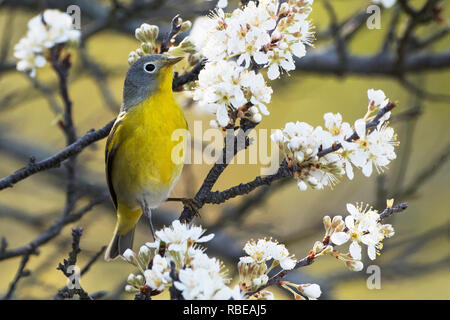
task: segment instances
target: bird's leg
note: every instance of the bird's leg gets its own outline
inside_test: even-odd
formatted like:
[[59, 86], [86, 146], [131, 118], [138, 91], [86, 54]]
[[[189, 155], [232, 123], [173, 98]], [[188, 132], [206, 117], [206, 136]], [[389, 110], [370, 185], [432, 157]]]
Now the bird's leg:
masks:
[[196, 216], [200, 217], [199, 211], [199, 207], [197, 201], [193, 198], [178, 198], [174, 197], [176, 198], [167, 198], [166, 202], [167, 201], [175, 201], [182, 202], [184, 206], [188, 207], [188, 208], [194, 212]]
[[154, 242], [156, 240], [155, 235], [154, 228], [152, 223], [151, 210], [148, 206], [146, 201], [144, 200], [141, 204], [141, 206], [143, 213], [147, 216], [149, 223], [153, 238]]

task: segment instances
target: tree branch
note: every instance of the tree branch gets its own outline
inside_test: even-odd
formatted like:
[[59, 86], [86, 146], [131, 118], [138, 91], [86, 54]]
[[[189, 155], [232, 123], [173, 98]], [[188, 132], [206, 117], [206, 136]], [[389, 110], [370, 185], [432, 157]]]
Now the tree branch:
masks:
[[62, 214], [60, 218], [53, 223], [46, 231], [39, 235], [36, 239], [25, 245], [15, 249], [9, 250], [4, 249], [0, 253], [0, 261], [14, 257], [26, 254], [39, 254], [38, 247], [39, 247], [59, 235], [63, 227], [68, 224], [76, 221], [80, 219], [95, 206], [99, 204], [105, 200], [106, 196], [104, 198], [93, 201], [78, 211], [71, 214]]
[[[260, 287], [255, 291], [247, 294], [250, 296], [272, 285], [278, 284], [286, 275], [294, 270], [311, 265], [315, 260], [315, 256], [310, 254], [309, 255], [297, 261], [293, 269], [289, 270], [282, 270], [270, 278], [266, 284]], [[392, 215], [392, 214], [404, 211], [407, 207], [407, 203], [402, 203], [392, 208], [386, 208], [380, 216], [380, 221]]]
[[[225, 190], [212, 192], [210, 191], [212, 187], [204, 191], [202, 198], [202, 204], [209, 203], [219, 204], [237, 196], [247, 194], [259, 187], [265, 185], [269, 185], [273, 182], [288, 177], [293, 176], [294, 172], [302, 169], [308, 167], [309, 163], [307, 158], [302, 164], [289, 168], [287, 162], [284, 160], [275, 174], [270, 175], [263, 177], [260, 176], [249, 182], [244, 184], [243, 183]], [[381, 109], [379, 111], [373, 120], [372, 120], [366, 124], [366, 130], [369, 130], [377, 126], [381, 117], [386, 113], [390, 111], [396, 106], [391, 101], [388, 105]], [[342, 148], [342, 144], [338, 143], [328, 148], [321, 150], [317, 155], [319, 158], [336, 151]], [[355, 132], [346, 140], [349, 142], [354, 141], [359, 139], [359, 135]]]
[[193, 199], [193, 204], [195, 208], [185, 205], [183, 210], [180, 216], [180, 220], [183, 221], [190, 222], [197, 213], [197, 210], [201, 208], [205, 203], [213, 187], [220, 176], [227, 167], [232, 158], [240, 151], [247, 148], [250, 144], [248, 137], [250, 130], [254, 128], [256, 124], [246, 119], [241, 119], [241, 126], [238, 130], [236, 136], [232, 130], [227, 130], [227, 133], [224, 139], [224, 147], [221, 155], [219, 158], [210, 170], [202, 185]]

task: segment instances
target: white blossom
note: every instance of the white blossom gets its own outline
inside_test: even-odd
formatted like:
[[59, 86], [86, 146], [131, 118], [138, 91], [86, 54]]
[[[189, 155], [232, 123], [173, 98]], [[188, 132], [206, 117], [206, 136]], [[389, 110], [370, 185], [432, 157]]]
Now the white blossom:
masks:
[[362, 270], [364, 265], [363, 264], [361, 261], [346, 261], [346, 265], [349, 269], [353, 271], [358, 272]]
[[[143, 275], [134, 276], [133, 274], [129, 276], [128, 282], [132, 287], [126, 292], [137, 292], [144, 282], [153, 291], [160, 292], [173, 285], [180, 291], [185, 299], [238, 299], [242, 297], [241, 293], [227, 287], [227, 281], [221, 262], [214, 258], [210, 258], [197, 243], [203, 243], [209, 241], [213, 238], [214, 234], [204, 235], [205, 231], [202, 227], [189, 225], [176, 220], [170, 226], [156, 232], [156, 240], [141, 247], [139, 253], [139, 259], [131, 249], [125, 250], [124, 257], [138, 267]], [[180, 280], [173, 282], [171, 277], [172, 265], [177, 271]], [[151, 256], [154, 258], [148, 263]]]
[[157, 254], [153, 259], [152, 268], [147, 270], [145, 270], [144, 274], [147, 285], [151, 287], [152, 289], [160, 291], [164, 290], [165, 286], [171, 281], [170, 274], [170, 267], [166, 259]]
[[289, 253], [285, 246], [283, 244], [280, 244], [276, 245], [272, 245], [270, 248], [270, 253], [272, 257], [275, 261], [279, 261], [281, 267], [285, 270], [291, 270], [295, 267], [296, 261], [290, 257]]
[[261, 300], [273, 300], [275, 299], [274, 295], [271, 291], [265, 290], [261, 290], [263, 291], [258, 292], [255, 296], [256, 299]]
[[275, 261], [277, 261], [284, 270], [290, 270], [294, 268], [296, 261], [290, 256], [289, 252], [285, 246], [276, 242], [269, 240], [263, 239], [259, 239], [257, 242], [253, 241], [248, 241], [244, 247], [244, 251], [248, 254], [248, 257], [241, 257], [240, 260], [243, 263], [263, 263], [272, 259]]
[[199, 268], [197, 269], [187, 268], [179, 271], [179, 281], [174, 281], [174, 286], [181, 291], [184, 299], [189, 300], [216, 300], [229, 299], [231, 292], [226, 286], [223, 278], [211, 276], [207, 269]]
[[155, 233], [158, 240], [162, 241], [168, 246], [168, 250], [183, 251], [187, 249], [187, 244], [186, 242], [188, 238], [194, 242], [200, 243], [209, 241], [213, 238], [214, 234], [212, 234], [205, 236], [201, 236], [204, 234], [205, 230], [200, 227], [190, 226], [186, 223], [182, 223], [178, 220], [173, 220], [171, 227], [167, 227], [163, 229], [156, 232]]
[[301, 284], [303, 285], [299, 285], [298, 287], [301, 293], [302, 293], [310, 300], [316, 300], [320, 297], [321, 293], [322, 293], [319, 285], [315, 284]]
[[[367, 124], [366, 119], [358, 119], [352, 127], [348, 122], [344, 122], [341, 114], [324, 113], [324, 127], [319, 126], [314, 127], [304, 122], [287, 122], [283, 130], [277, 130], [272, 133], [271, 138], [286, 155], [286, 159], [290, 165], [298, 165], [302, 168], [295, 172], [298, 188], [303, 191], [309, 186], [315, 189], [322, 189], [326, 186], [332, 187], [339, 182], [340, 178], [346, 174], [349, 179], [354, 178], [353, 165], [362, 169], [364, 176], [371, 176], [374, 166], [377, 172], [382, 172], [396, 156], [395, 148], [398, 144], [394, 129], [388, 126], [390, 112], [386, 112], [380, 117], [376, 127], [366, 128]], [[386, 106], [389, 101], [381, 90], [376, 91], [371, 89], [368, 93], [370, 106], [378, 109]], [[335, 151], [324, 153], [319, 158], [319, 151], [338, 146]], [[369, 109], [369, 114], [374, 110]]]
[[244, 250], [251, 259], [253, 259], [249, 261], [253, 261], [258, 263], [262, 263], [272, 258], [271, 254], [271, 250], [273, 246], [276, 246], [276, 243], [272, 241], [268, 241], [264, 239], [260, 239], [256, 242], [252, 241], [247, 242], [245, 246], [244, 245]]
[[28, 30], [26, 36], [19, 41], [14, 48], [14, 56], [19, 60], [17, 64], [17, 70], [29, 73], [31, 77], [35, 77], [36, 69], [45, 66], [46, 62], [45, 57], [50, 49], [59, 44], [71, 43], [78, 43], [81, 35], [80, 31], [73, 28], [72, 19], [70, 15], [54, 9], [46, 9], [43, 13], [32, 18], [28, 23]]
[[280, 77], [280, 70], [289, 71], [295, 69], [293, 55], [300, 58], [306, 54], [305, 46], [311, 43], [310, 23], [306, 20], [311, 10], [310, 6], [312, 2], [308, 1], [300, 2], [292, 1], [283, 3], [283, 15], [279, 20], [277, 15], [279, 4], [277, 0], [265, 0], [261, 1], [250, 1], [244, 6], [226, 14], [220, 7], [216, 9], [209, 19], [200, 18], [195, 21], [190, 35], [191, 40], [195, 45], [199, 53], [209, 61], [201, 72], [193, 95], [200, 108], [216, 115], [216, 121], [210, 122], [213, 127], [225, 127], [229, 125], [231, 113], [244, 106], [255, 106], [258, 112], [250, 112], [250, 116], [245, 110], [238, 117], [246, 117], [256, 123], [262, 121], [262, 115], [270, 115], [266, 105], [271, 101], [272, 89], [265, 83], [263, 75], [254, 71], [250, 67], [256, 65], [260, 69], [268, 68], [267, 73], [268, 78], [272, 80]]
[[369, 102], [369, 107], [372, 106], [379, 108], [383, 108], [384, 107], [388, 104], [389, 100], [390, 99], [386, 99], [385, 93], [381, 90], [379, 90], [369, 89], [367, 93], [368, 94]]
[[135, 261], [137, 261], [137, 258], [135, 253], [130, 249], [126, 249], [124, 253], [123, 254], [123, 258], [127, 261], [131, 263], [135, 264]]
[[397, 0], [371, 0], [374, 2], [372, 3], [378, 4], [382, 4], [385, 8], [389, 8], [395, 5], [396, 1]]
[[300, 164], [304, 162], [315, 163], [303, 171], [299, 172], [298, 179], [298, 186], [300, 190], [306, 190], [307, 184], [316, 189], [321, 189], [325, 186], [332, 185], [338, 181], [336, 177], [345, 174], [343, 158], [336, 154], [329, 154], [318, 159], [317, 155], [320, 149], [330, 147], [337, 141], [338, 137], [333, 137], [333, 135], [319, 126], [315, 128], [304, 122], [289, 122], [281, 132], [277, 131], [271, 135], [272, 140], [277, 143], [284, 152], [290, 155], [290, 160], [295, 164]]
[[384, 225], [379, 222], [379, 213], [367, 206], [364, 207], [361, 205], [357, 207], [352, 204], [347, 204], [347, 210], [349, 214], [345, 219], [346, 231], [335, 232], [331, 236], [331, 241], [337, 245], [341, 245], [350, 240], [349, 252], [354, 260], [362, 260], [360, 243], [361, 243], [367, 246], [367, 252], [370, 259], [375, 260], [378, 249], [382, 247], [381, 243], [384, 238], [390, 237], [395, 233], [391, 225]]
[[[222, 8], [222, 9], [228, 6], [228, 0], [215, 0], [213, 1], [217, 1], [216, 7], [217, 6], [218, 8]], [[210, 1], [212, 0], [208, 0], [206, 1]]]
[[253, 279], [253, 285], [257, 287], [259, 287], [265, 285], [268, 281], [269, 279], [267, 275], [265, 274], [262, 275], [258, 277]]
[[150, 253], [150, 249], [146, 246], [141, 246], [139, 251], [139, 255], [146, 255]]
[[331, 139], [335, 142], [340, 143], [344, 141], [348, 138], [353, 134], [353, 130], [350, 124], [342, 121], [342, 115], [339, 113], [334, 114], [332, 113], [325, 113], [324, 116], [325, 124], [325, 128], [331, 133], [332, 137]]
[[355, 121], [355, 130], [359, 137], [358, 141], [351, 143], [344, 143], [344, 149], [350, 150], [349, 158], [354, 165], [361, 168], [363, 173], [367, 177], [371, 175], [374, 167], [376, 168], [377, 172], [383, 172], [383, 169], [389, 164], [391, 160], [395, 159], [396, 155], [394, 147], [398, 145], [396, 135], [393, 129], [385, 124], [378, 127], [368, 134], [367, 135], [366, 123], [363, 118]]

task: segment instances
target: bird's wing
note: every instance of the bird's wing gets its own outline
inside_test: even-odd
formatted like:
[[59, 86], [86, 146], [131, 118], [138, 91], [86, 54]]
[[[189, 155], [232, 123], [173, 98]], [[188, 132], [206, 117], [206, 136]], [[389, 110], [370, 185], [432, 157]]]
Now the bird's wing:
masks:
[[118, 116], [113, 126], [106, 142], [105, 155], [106, 172], [107, 182], [111, 197], [116, 208], [117, 208], [117, 198], [112, 182], [112, 167], [115, 154], [120, 144], [116, 143], [117, 139], [115, 139], [115, 134], [120, 126], [126, 113], [127, 112], [121, 112]]

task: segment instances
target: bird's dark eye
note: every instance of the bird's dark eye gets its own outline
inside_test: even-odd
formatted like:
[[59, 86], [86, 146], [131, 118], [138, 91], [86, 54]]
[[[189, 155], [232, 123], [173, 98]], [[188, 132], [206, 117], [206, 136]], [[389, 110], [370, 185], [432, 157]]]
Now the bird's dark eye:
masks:
[[156, 67], [153, 63], [148, 63], [144, 65], [144, 70], [149, 73], [153, 73], [155, 71]]

